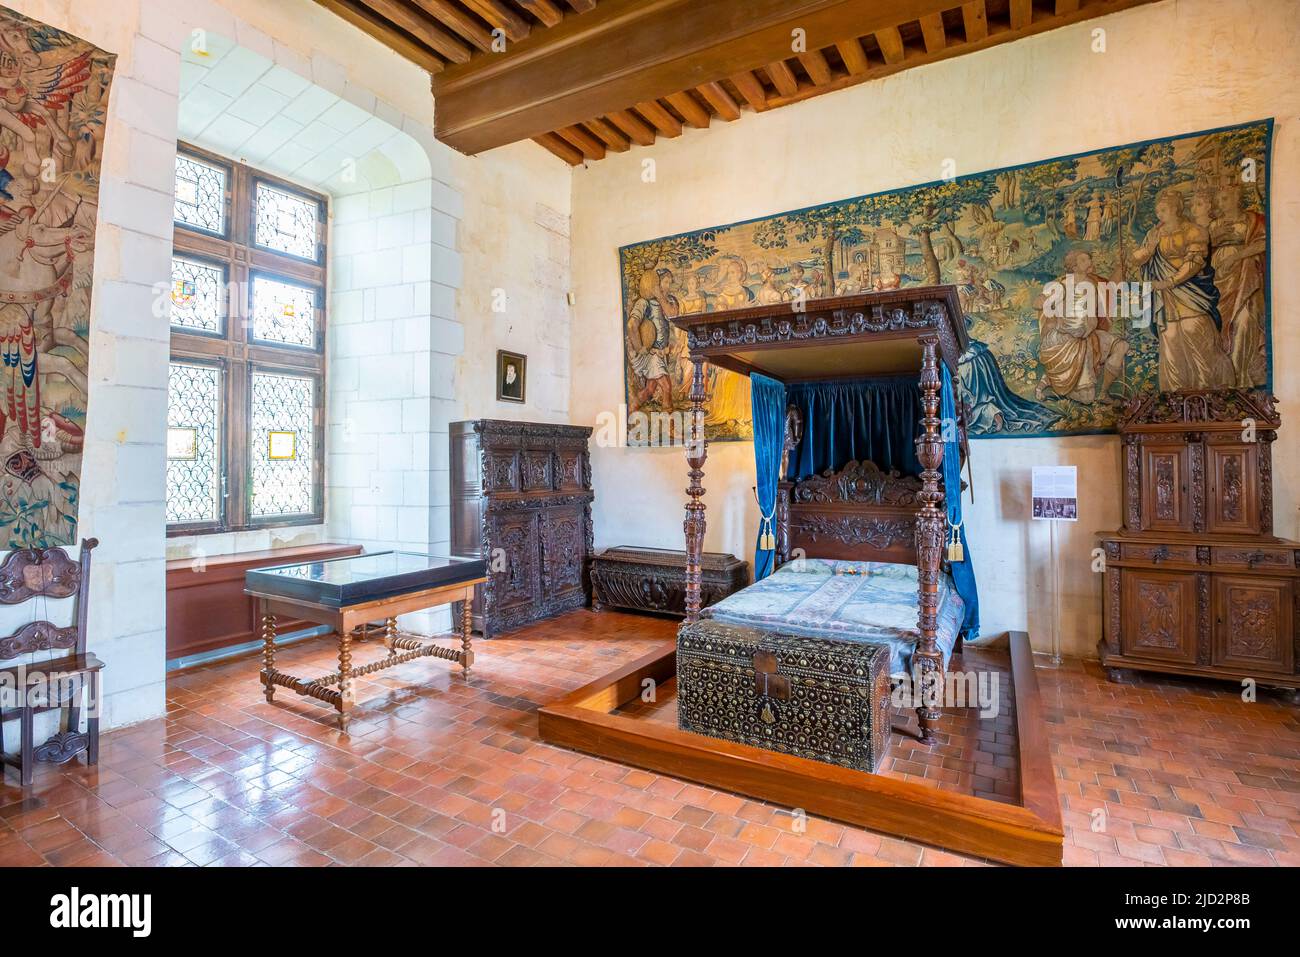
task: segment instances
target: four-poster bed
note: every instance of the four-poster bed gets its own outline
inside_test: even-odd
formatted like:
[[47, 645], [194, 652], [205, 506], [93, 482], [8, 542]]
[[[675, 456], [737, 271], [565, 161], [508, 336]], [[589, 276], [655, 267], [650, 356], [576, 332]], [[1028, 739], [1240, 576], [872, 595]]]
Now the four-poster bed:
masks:
[[[914, 457], [921, 474], [907, 477], [869, 462], [838, 462], [825, 473], [778, 485], [774, 509], [775, 565], [779, 569], [793, 557], [915, 565], [918, 588], [916, 641], [906, 663], [918, 680], [913, 689], [925, 692], [942, 673], [947, 652], [958, 643], [955, 630], [946, 649], [940, 645], [939, 618], [944, 547], [950, 536], [946, 514], [949, 494], [958, 498], [961, 489], [946, 490], [943, 472], [946, 434], [952, 447], [965, 448], [965, 426], [959, 403], [946, 427], [940, 415], [943, 372], [953, 378], [968, 342], [954, 286], [905, 289], [812, 301], [798, 311], [789, 303], [679, 317], [673, 322], [687, 334], [693, 370], [688, 457], [690, 483], [685, 518], [687, 626], [700, 619], [699, 566], [706, 524], [702, 482], [708, 447], [702, 439], [707, 390], [706, 364], [784, 384], [889, 376], [914, 378], [920, 401]], [[931, 743], [940, 715], [935, 693], [921, 694], [917, 713], [922, 741]]]
[[[1009, 652], [974, 653], [967, 669], [986, 658], [1011, 681], [1004, 707], [1014, 712], [1017, 804], [915, 780], [891, 767], [874, 771], [890, 735], [889, 676], [905, 667], [928, 683], [940, 677], [948, 654], [959, 652], [961, 631], [979, 628], [972, 579], [960, 582], [960, 528], [958, 462], [965, 451], [965, 425], [953, 382], [967, 339], [954, 287], [944, 285], [811, 301], [798, 311], [792, 303], [678, 317], [672, 321], [687, 334], [693, 367], [685, 528], [687, 619], [672, 642], [539, 709], [539, 736], [551, 743], [877, 830], [1008, 863], [1060, 865], [1063, 829], [1027, 634], [1004, 635]], [[701, 597], [701, 568], [706, 526], [703, 480], [707, 451], [703, 437], [708, 363], [751, 377], [755, 399], [755, 448], [761, 521], [753, 584], [705, 609]], [[768, 579], [787, 586], [804, 573], [839, 590], [831, 612], [802, 630], [794, 618], [751, 603]], [[817, 404], [864, 377], [876, 384], [869, 403], [838, 410], [848, 422], [863, 408], [880, 418], [881, 434], [841, 443], [842, 423], [827, 431]], [[921, 688], [916, 748], [936, 748], [935, 761], [968, 760], [961, 749], [971, 742], [941, 718], [940, 702]], [[878, 584], [857, 581], [857, 574], [891, 580], [895, 615], [906, 595], [906, 627], [881, 617]], [[772, 734], [754, 728], [786, 708], [799, 720], [769, 723]], [[646, 715], [649, 711], [677, 711], [673, 725]], [[898, 403], [913, 405], [910, 418], [893, 415]], [[696, 734], [702, 713], [720, 720]], [[945, 571], [945, 544], [955, 549]], [[787, 413], [786, 397], [804, 416]], [[874, 626], [883, 638], [863, 637]], [[730, 720], [734, 734], [717, 729]]]

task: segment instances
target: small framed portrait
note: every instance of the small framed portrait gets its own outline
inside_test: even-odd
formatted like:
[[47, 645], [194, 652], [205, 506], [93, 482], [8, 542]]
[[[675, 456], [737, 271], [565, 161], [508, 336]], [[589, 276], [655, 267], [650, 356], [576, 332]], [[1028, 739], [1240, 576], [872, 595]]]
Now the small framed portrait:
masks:
[[525, 403], [526, 367], [527, 360], [525, 356], [498, 349], [497, 356], [497, 400]]

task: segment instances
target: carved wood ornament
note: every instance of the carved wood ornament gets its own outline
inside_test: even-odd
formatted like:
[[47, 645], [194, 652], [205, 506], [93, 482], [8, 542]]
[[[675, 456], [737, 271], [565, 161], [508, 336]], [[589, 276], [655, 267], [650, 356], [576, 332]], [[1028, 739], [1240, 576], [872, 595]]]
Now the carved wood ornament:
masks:
[[1300, 615], [1300, 544], [1273, 535], [1271, 447], [1280, 425], [1275, 399], [1263, 391], [1231, 390], [1156, 393], [1132, 400], [1119, 420], [1124, 452], [1122, 529], [1102, 539], [1106, 560], [1104, 635], [1098, 649], [1108, 669], [1129, 668], [1253, 681], [1288, 689], [1300, 689]]
[[[796, 483], [779, 483], [775, 516], [777, 566], [802, 553], [807, 557], [916, 563], [918, 570], [918, 642], [912, 658], [922, 689], [942, 672], [942, 656], [937, 643], [938, 590], [947, 522], [941, 471], [945, 446], [940, 431], [940, 361], [954, 372], [967, 341], [952, 287], [901, 290], [810, 303], [804, 312], [785, 304], [682, 317], [673, 322], [687, 334], [693, 368], [687, 465], [689, 478], [684, 523], [686, 546], [686, 623], [696, 623], [700, 608], [700, 564], [706, 527], [702, 479], [707, 450], [703, 437], [706, 361], [745, 375], [755, 370], [782, 380], [780, 356], [830, 344], [859, 345], [870, 342], [915, 343], [918, 366], [840, 370], [841, 374], [917, 373], [924, 414], [915, 447], [923, 470], [918, 478], [881, 470], [874, 462], [855, 462]], [[933, 742], [941, 711], [925, 704], [917, 709], [922, 741]], [[787, 476], [801, 423], [787, 415], [784, 449]], [[964, 414], [958, 414], [959, 440], [964, 444]], [[888, 353], [895, 357], [912, 355], [904, 348]], [[921, 698], [932, 703], [938, 697], [923, 693]]]

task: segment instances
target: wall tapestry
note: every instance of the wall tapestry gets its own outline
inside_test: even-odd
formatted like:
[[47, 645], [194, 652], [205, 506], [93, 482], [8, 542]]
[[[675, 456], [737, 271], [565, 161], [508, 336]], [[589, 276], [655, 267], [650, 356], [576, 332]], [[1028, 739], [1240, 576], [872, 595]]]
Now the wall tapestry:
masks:
[[6, 548], [73, 544], [77, 537], [77, 515], [87, 399], [90, 304], [101, 152], [115, 56], [61, 31], [0, 7], [0, 357], [0, 464], [0, 531]]
[[[1026, 437], [1110, 432], [1127, 399], [1153, 389], [1271, 386], [1268, 190], [1272, 119], [979, 173], [624, 246], [619, 250], [623, 301], [622, 325], [629, 444], [654, 443], [645, 423], [657, 413], [684, 413], [689, 407], [690, 366], [684, 336], [667, 321], [675, 315], [935, 283], [956, 284], [972, 344], [959, 369], [975, 437]], [[705, 432], [711, 440], [751, 440], [748, 380], [724, 370], [711, 370], [711, 397]], [[1095, 309], [1068, 302], [1091, 288]]]

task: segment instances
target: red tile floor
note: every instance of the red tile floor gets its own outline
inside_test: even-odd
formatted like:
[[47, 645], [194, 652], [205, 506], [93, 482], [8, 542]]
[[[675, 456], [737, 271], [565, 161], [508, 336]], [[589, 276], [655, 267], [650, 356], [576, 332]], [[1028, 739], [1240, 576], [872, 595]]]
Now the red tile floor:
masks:
[[[0, 787], [0, 865], [671, 864], [963, 865], [983, 862], [825, 820], [809, 819], [800, 833], [787, 812], [762, 803], [545, 745], [537, 740], [535, 708], [670, 639], [674, 623], [640, 616], [580, 611], [491, 642], [477, 642], [477, 662], [469, 683], [440, 662], [414, 661], [364, 681], [349, 738], [340, 736], [328, 708], [281, 690], [274, 705], [265, 704], [255, 677], [260, 659], [249, 657], [191, 670], [168, 679], [168, 716], [104, 735], [99, 768], [38, 766], [34, 787], [24, 793], [11, 769]], [[1300, 709], [1262, 692], [1258, 703], [1245, 704], [1229, 685], [1145, 678], [1119, 685], [1106, 682], [1096, 663], [1067, 662], [1061, 670], [1039, 670], [1066, 828], [1065, 864], [1299, 865], [1300, 861]], [[935, 778], [935, 783], [996, 791], [1009, 780], [994, 773], [1006, 717], [1000, 717], [965, 777], [946, 775], [943, 756], [927, 757], [896, 736], [889, 773]], [[292, 671], [333, 668], [331, 643], [318, 639], [284, 649], [277, 657]], [[357, 661], [378, 652], [362, 645]]]

